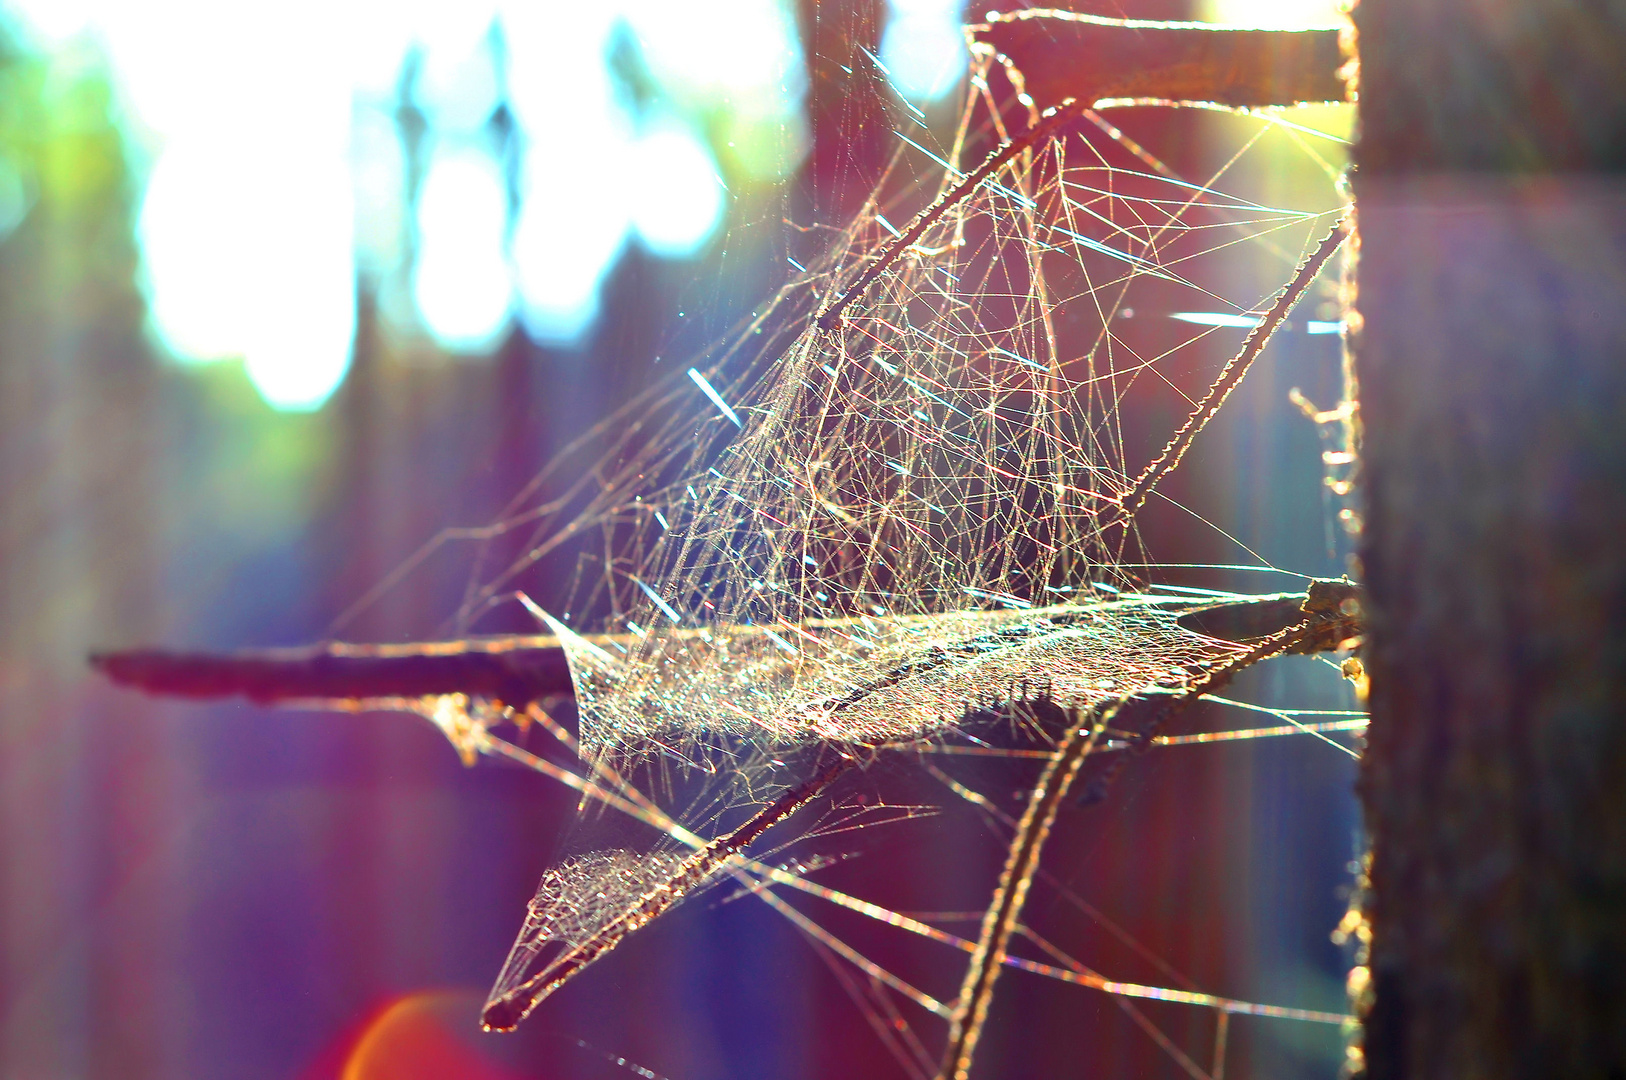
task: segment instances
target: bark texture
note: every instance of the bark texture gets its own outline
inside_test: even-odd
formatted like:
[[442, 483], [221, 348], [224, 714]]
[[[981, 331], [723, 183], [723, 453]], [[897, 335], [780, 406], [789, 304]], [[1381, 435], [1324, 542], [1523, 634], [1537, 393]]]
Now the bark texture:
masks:
[[1365, 1064], [1371, 1078], [1626, 1077], [1626, 185], [1619, 176], [1626, 139], [1626, 5], [1535, 0], [1363, 0], [1355, 14], [1360, 37], [1362, 132], [1356, 188], [1361, 244], [1353, 346], [1361, 403], [1372, 720], [1361, 788], [1371, 837], [1369, 994], [1365, 1018]]
[[1342, 61], [1337, 30], [1281, 31], [1206, 28], [1197, 24], [1119, 20], [1037, 8], [989, 18], [988, 24], [972, 28], [974, 37], [1010, 59], [1025, 75], [1025, 88], [1041, 109], [1074, 98], [1088, 105], [1104, 99], [1136, 98], [1215, 103], [1246, 108], [1345, 100], [1345, 87], [1338, 74]]
[[[552, 636], [520, 636], [402, 644], [362, 644], [335, 642], [301, 648], [205, 653], [144, 649], [92, 654], [88, 662], [114, 682], [153, 694], [197, 699], [244, 698], [261, 704], [413, 698], [459, 693], [499, 701], [516, 709], [551, 697], [572, 696], [574, 689], [565, 652]], [[1223, 603], [1191, 602], [1178, 621], [1189, 630], [1241, 644], [1253, 644], [1302, 621], [1305, 613], [1328, 615], [1348, 600], [1359, 611], [1360, 592], [1341, 582], [1317, 581], [1302, 595], [1276, 594]], [[1359, 627], [1328, 621], [1328, 632], [1307, 639], [1292, 651], [1307, 653], [1334, 650]], [[631, 646], [634, 635], [590, 635], [594, 644]], [[735, 626], [726, 632], [733, 639], [755, 631]]]

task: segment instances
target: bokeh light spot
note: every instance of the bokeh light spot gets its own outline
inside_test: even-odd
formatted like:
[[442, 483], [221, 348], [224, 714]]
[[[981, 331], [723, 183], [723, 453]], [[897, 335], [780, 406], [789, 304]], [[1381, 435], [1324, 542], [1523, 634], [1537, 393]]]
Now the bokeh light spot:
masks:
[[352, 195], [347, 164], [337, 155], [317, 157], [273, 144], [255, 146], [184, 137], [173, 140], [156, 164], [149, 179], [138, 222], [153, 329], [172, 355], [185, 363], [243, 358], [250, 378], [267, 403], [278, 409], [307, 410], [319, 407], [339, 385], [348, 366], [355, 319]]
[[692, 114], [713, 114], [722, 120], [729, 163], [751, 181], [778, 181], [792, 174], [808, 151], [810, 139], [802, 106], [807, 87], [805, 63], [792, 9], [782, 0], [721, 0], [682, 6], [662, 0], [628, 0], [624, 18], [650, 71], [675, 106]]
[[490, 155], [474, 149], [439, 149], [433, 156], [420, 196], [417, 216], [420, 247], [414, 282], [414, 298], [427, 328], [440, 345], [453, 351], [476, 352], [488, 349], [506, 328], [512, 305], [512, 282], [505, 249], [507, 197], [500, 169]]
[[[688, 258], [700, 253], [725, 224], [730, 192], [791, 177], [808, 151], [805, 63], [792, 0], [706, 0], [687, 6], [656, 0], [611, 0], [595, 5], [540, 5], [519, 0], [474, 0], [458, 5], [380, 0], [292, 0], [280, 7], [158, 0], [135, 6], [88, 0], [22, 0], [11, 8], [25, 39], [54, 50], [78, 34], [106, 55], [119, 123], [136, 152], [137, 179], [148, 182], [139, 217], [144, 282], [157, 338], [183, 363], [240, 358], [267, 401], [279, 408], [315, 408], [332, 392], [348, 367], [358, 270], [388, 336], [428, 335], [446, 351], [473, 355], [493, 348], [517, 314], [530, 334], [548, 344], [579, 345], [597, 318], [602, 288], [631, 235], [659, 258]], [[611, 69], [611, 45], [630, 41], [645, 82], [632, 94]], [[0, 232], [18, 202], [0, 189]], [[315, 233], [333, 227], [348, 251]], [[348, 211], [335, 202], [340, 186], [351, 192]], [[306, 172], [323, 177], [320, 193], [304, 181]], [[296, 249], [315, 262], [294, 268]], [[332, 184], [336, 162], [348, 175]]]
[[640, 239], [654, 254], [674, 258], [688, 257], [700, 250], [715, 232], [723, 217], [724, 193], [710, 152], [693, 134], [677, 124], [658, 124], [636, 143], [634, 175], [646, 180], [633, 203], [632, 222]]
[[956, 87], [967, 68], [968, 56], [962, 29], [962, 3], [958, 0], [892, 0], [890, 16], [881, 42], [881, 60], [896, 91], [909, 101], [924, 102], [938, 100]]
[[1198, 18], [1204, 21], [1223, 25], [1263, 29], [1282, 29], [1287, 30], [1337, 27], [1341, 19], [1339, 0], [1206, 0], [1198, 7]]
[[594, 163], [590, 182], [573, 162], [547, 150], [534, 150], [526, 159], [523, 210], [515, 232], [513, 252], [521, 300], [521, 317], [527, 332], [537, 341], [566, 347], [581, 342], [598, 314], [600, 286], [622, 250], [630, 226], [626, 176], [631, 147], [616, 123], [608, 122], [597, 128], [585, 159]]
[[480, 996], [458, 990], [409, 994], [382, 1008], [357, 1038], [338, 1078], [347, 1080], [515, 1080], [514, 1074], [482, 1056], [462, 1033], [475, 1028], [466, 1018], [477, 1015]]
[[[414, 88], [414, 101], [425, 113], [436, 128], [445, 131], [474, 132], [484, 125], [500, 101], [497, 74], [487, 29], [494, 12], [484, 12], [486, 26], [481, 26], [480, 13], [476, 7], [473, 18], [459, 17], [451, 27], [427, 38], [418, 79]], [[462, 4], [448, 4], [445, 11], [458, 12]]]

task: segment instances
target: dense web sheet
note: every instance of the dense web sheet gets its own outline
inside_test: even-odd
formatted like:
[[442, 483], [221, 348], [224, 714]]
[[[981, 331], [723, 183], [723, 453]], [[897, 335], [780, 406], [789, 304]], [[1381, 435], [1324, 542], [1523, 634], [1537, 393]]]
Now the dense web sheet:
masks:
[[[873, 207], [849, 232], [824, 271], [795, 286], [750, 332], [788, 335], [787, 345], [757, 349], [755, 364], [730, 355], [708, 372], [693, 368], [676, 416], [634, 449], [614, 448], [589, 511], [561, 531], [602, 530], [607, 555], [579, 567], [576, 613], [611, 610], [608, 629], [634, 638], [607, 651], [567, 637], [583, 707], [582, 742], [594, 754], [682, 742], [670, 724], [704, 717], [706, 730], [791, 744], [813, 737], [869, 743], [930, 733], [974, 699], [1003, 692], [1023, 670], [1045, 670], [1061, 696], [1083, 700], [1133, 684], [1133, 668], [1153, 683], [1212, 655], [1212, 647], [1171, 630], [1154, 610], [1125, 603], [1112, 621], [1059, 602], [1100, 600], [1133, 583], [1117, 565], [1137, 541], [1121, 503], [1144, 463], [1127, 461], [1115, 403], [1138, 378], [1161, 378], [1159, 357], [1136, 356], [1113, 329], [1141, 292], [1156, 291], [1160, 308], [1248, 312], [1251, 303], [1218, 296], [1186, 277], [1193, 262], [1231, 245], [1272, 242], [1295, 251], [1341, 216], [1264, 207], [1206, 188], [1107, 162], [1122, 151], [1099, 131], [1091, 138], [1052, 138], [1012, 161], [925, 231], [826, 331], [806, 315], [844, 298], [897, 229]], [[961, 131], [998, 119], [979, 94], [972, 96]], [[1064, 323], [1089, 345], [1081, 355], [1059, 353], [1055, 324]], [[1005, 657], [995, 640], [1044, 653], [1043, 667]], [[923, 667], [922, 657], [953, 647], [964, 655]], [[941, 183], [951, 189], [963, 174], [947, 165]], [[876, 697], [878, 680], [897, 690]]]
[[1076, 710], [1158, 686], [1179, 686], [1193, 671], [1243, 650], [1182, 630], [1167, 605], [1136, 598], [1116, 602], [1010, 611], [957, 611], [934, 616], [874, 618], [720, 629], [704, 637], [648, 634], [625, 662], [555, 623], [573, 665], [584, 745], [590, 751], [657, 746], [683, 756], [695, 739], [726, 738], [777, 749], [820, 741], [867, 746], [937, 737], [949, 732], [977, 702], [1009, 699], [1015, 687], [1030, 683], [1059, 701]]
[[[932, 994], [864, 957], [779, 894], [800, 891], [974, 954], [972, 940], [814, 883], [817, 841], [934, 812], [922, 804], [845, 804], [824, 797], [838, 780], [889, 755], [916, 754], [959, 800], [1021, 828], [938, 767], [960, 753], [1053, 759], [1058, 745], [1086, 756], [1166, 740], [1152, 721], [1137, 726], [1112, 710], [1129, 699], [1179, 700], [1250, 656], [1251, 645], [1196, 633], [1181, 616], [1235, 595], [1146, 588], [1147, 552], [1127, 497], [1147, 475], [1144, 447], [1128, 434], [1119, 404], [1138, 382], [1161, 381], [1194, 410], [1214, 374], [1190, 381], [1181, 345], [1150, 355], [1125, 340], [1124, 323], [1138, 311], [1202, 313], [1184, 343], [1265, 318], [1272, 296], [1224, 292], [1204, 262], [1252, 249], [1283, 267], [1281, 280], [1346, 213], [1332, 170], [1322, 206], [1274, 207], [1225, 193], [1224, 177], [1187, 182], [1088, 110], [1076, 110], [1006, 159], [901, 248], [902, 213], [874, 200], [815, 268], [780, 293], [730, 345], [628, 406], [542, 476], [481, 539], [526, 535], [525, 556], [501, 572], [478, 574], [463, 611], [467, 622], [510, 597], [531, 566], [573, 551], [572, 587], [534, 612], [567, 652], [579, 716], [579, 740], [536, 707], [529, 713], [579, 754], [580, 775], [540, 760], [489, 733], [509, 713], [482, 701], [439, 699], [421, 705], [466, 753], [499, 753], [547, 771], [584, 792], [581, 814], [560, 860], [545, 874], [486, 1008], [488, 1026], [510, 1028], [567, 979], [686, 897], [729, 879], [779, 910], [826, 956], [861, 973], [859, 996], [908, 1073], [937, 1067], [888, 996], [959, 1024], [948, 987]], [[955, 133], [939, 154], [910, 139], [902, 154], [929, 159], [940, 193], [961, 188], [976, 157], [1044, 120], [995, 96], [991, 56], [982, 54]], [[1335, 1024], [1341, 1016], [1105, 979], [1018, 926], [1047, 961], [997, 954], [1000, 963], [1119, 994]], [[1357, 729], [1359, 717], [1272, 715], [1279, 723], [1231, 737]], [[1251, 141], [1279, 122], [1258, 118]]]

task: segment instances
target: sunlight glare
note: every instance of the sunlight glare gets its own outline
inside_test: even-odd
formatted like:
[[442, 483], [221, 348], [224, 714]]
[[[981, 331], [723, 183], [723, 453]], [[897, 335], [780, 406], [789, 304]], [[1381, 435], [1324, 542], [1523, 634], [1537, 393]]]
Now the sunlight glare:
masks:
[[413, 99], [435, 127], [444, 131], [473, 132], [483, 126], [500, 102], [500, 88], [488, 31], [495, 12], [489, 8], [465, 13], [460, 5], [447, 5], [445, 10], [464, 12], [450, 27], [419, 38], [424, 44], [419, 78], [414, 88]]
[[232, 5], [196, 5], [172, 1], [143, 5], [140, 11], [110, 4], [96, 18], [136, 138], [157, 153], [139, 210], [137, 230], [153, 329], [175, 357], [183, 363], [238, 358], [263, 399], [276, 410], [317, 409], [336, 389], [348, 368], [355, 316], [353, 197], [347, 157], [351, 89], [341, 64], [342, 42], [309, 31], [310, 22], [278, 11]]
[[581, 176], [562, 166], [557, 156], [535, 149], [526, 159], [523, 207], [514, 238], [514, 258], [521, 299], [521, 318], [530, 336], [543, 343], [566, 346], [579, 344], [597, 316], [601, 284], [621, 252], [629, 229], [628, 200], [619, 188], [626, 170], [618, 165], [630, 153], [627, 144], [612, 132], [601, 132], [593, 156], [598, 172], [592, 184], [583, 184]]
[[635, 162], [633, 175], [644, 180], [632, 205], [632, 223], [641, 240], [655, 255], [680, 259], [697, 253], [712, 236], [721, 222], [724, 206], [723, 191], [712, 156], [700, 140], [679, 124], [667, 122], [658, 124], [640, 138], [634, 148]]
[[0, 12], [0, 24], [8, 30], [18, 31], [24, 40], [48, 47], [60, 45], [85, 31], [92, 24], [95, 6], [92, 0], [8, 0]]
[[728, 135], [720, 150], [751, 180], [776, 181], [790, 176], [811, 146], [802, 105], [807, 90], [804, 60], [793, 13], [783, 0], [713, 0], [704, 4], [679, 5], [660, 0], [627, 0], [624, 17], [652, 74], [673, 101], [690, 112], [720, 114]]
[[319, 407], [339, 385], [348, 366], [355, 317], [351, 190], [346, 164], [335, 155], [324, 161], [293, 151], [211, 145], [185, 138], [172, 141], [152, 171], [138, 221], [153, 328], [178, 360], [196, 362], [240, 357], [260, 395], [275, 409], [305, 411]]
[[356, 215], [355, 239], [357, 264], [375, 284], [387, 280], [404, 259], [408, 232], [405, 147], [392, 117], [381, 108], [358, 108], [354, 115], [350, 156]]
[[203, 146], [173, 145], [159, 157], [149, 176], [137, 226], [144, 257], [145, 283], [154, 327], [173, 355], [182, 362], [201, 362], [240, 356], [244, 350], [241, 330], [249, 303], [247, 295], [257, 282], [242, 275], [254, 273], [253, 260], [247, 257], [254, 242], [248, 192], [236, 184], [235, 169]]
[[522, 0], [510, 0], [501, 13], [509, 55], [507, 79], [510, 105], [520, 125], [529, 132], [544, 133], [558, 123], [559, 111], [567, 95], [575, 128], [587, 130], [613, 106], [614, 90], [606, 64], [608, 45], [616, 20], [614, 5], [544, 6]]
[[507, 217], [507, 195], [499, 166], [489, 155], [471, 148], [439, 149], [433, 154], [419, 199], [417, 217], [420, 247], [414, 279], [414, 298], [430, 334], [447, 350], [473, 353], [490, 348], [506, 328], [512, 304], [512, 281], [504, 248]]
[[1201, 21], [1230, 26], [1263, 29], [1295, 30], [1338, 27], [1342, 18], [1339, 0], [1202, 0], [1197, 18]]
[[[521, 322], [532, 339], [549, 345], [570, 347], [579, 344], [598, 315], [600, 286], [622, 251], [629, 224], [626, 198], [621, 192], [631, 140], [630, 122], [619, 107], [605, 60], [617, 13], [609, 4], [546, 9], [516, 1], [502, 11], [510, 49], [510, 104], [520, 125], [528, 131], [544, 131], [556, 124], [560, 100], [568, 96], [575, 133], [568, 151], [554, 143], [532, 142], [522, 164], [522, 200], [512, 250]], [[562, 39], [571, 42], [569, 49], [557, 46]]]
[[888, 20], [881, 44], [881, 61], [888, 71], [895, 90], [908, 101], [925, 102], [938, 100], [958, 85], [969, 63], [962, 28], [962, 0], [891, 0]]
[[[596, 5], [539, 5], [521, 0], [474, 0], [461, 6], [426, 0], [290, 0], [274, 7], [163, 0], [135, 5], [102, 0], [24, 0], [9, 6], [26, 39], [54, 49], [80, 33], [105, 49], [119, 123], [133, 148], [143, 280], [155, 336], [183, 363], [240, 358], [265, 399], [277, 408], [313, 408], [328, 397], [347, 368], [358, 268], [389, 328], [414, 334], [421, 327], [449, 351], [478, 352], [497, 342], [515, 310], [539, 341], [579, 344], [597, 315], [601, 287], [633, 234], [656, 257], [688, 258], [703, 250], [725, 222], [729, 185], [780, 181], [793, 174], [809, 148], [804, 59], [791, 0], [716, 0], [677, 6], [658, 0], [610, 0]], [[407, 86], [428, 124], [416, 211], [409, 204], [410, 138], [403, 140], [396, 95]], [[654, 100], [635, 102], [607, 67], [609, 44], [628, 34], [653, 84]], [[519, 205], [513, 209], [491, 119], [506, 90], [521, 158]], [[416, 49], [417, 79], [403, 83], [403, 69]]]
[[254, 254], [266, 281], [254, 294], [258, 298], [244, 324], [251, 331], [244, 354], [245, 371], [264, 400], [276, 410], [309, 411], [319, 408], [338, 388], [349, 367], [355, 327], [355, 274], [353, 248], [352, 195], [347, 162], [336, 156], [325, 161], [289, 157], [290, 163], [297, 162], [297, 174], [282, 177], [275, 209], [262, 223], [264, 237]]

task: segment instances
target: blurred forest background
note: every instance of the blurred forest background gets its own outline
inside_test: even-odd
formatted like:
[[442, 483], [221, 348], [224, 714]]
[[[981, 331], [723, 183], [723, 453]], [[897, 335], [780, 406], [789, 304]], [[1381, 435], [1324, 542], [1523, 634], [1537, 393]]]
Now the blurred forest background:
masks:
[[[944, 0], [537, 3], [115, 4], [0, 1], [0, 1058], [4, 1077], [628, 1076], [617, 1056], [676, 1079], [896, 1075], [860, 1015], [794, 933], [759, 904], [697, 905], [555, 999], [517, 1037], [480, 1036], [474, 1016], [574, 800], [530, 774], [491, 766], [466, 771], [430, 727], [396, 715], [343, 717], [147, 700], [89, 677], [88, 649], [143, 644], [219, 648], [342, 639], [398, 641], [445, 634], [468, 576], [455, 548], [340, 626], [335, 617], [444, 527], [489, 523], [558, 447], [744, 318], [818, 248], [817, 225], [842, 227], [879, 181], [903, 124], [946, 133], [963, 83], [958, 4]], [[1140, 836], [1096, 861], [1135, 861], [1129, 905], [1199, 904], [1183, 930], [1237, 996], [1341, 1010], [1343, 957], [1328, 941], [1356, 845], [1350, 762], [1288, 745], [1208, 755], [1201, 773], [1171, 765], [1162, 779], [1187, 801], [1128, 796]], [[1313, 425], [1285, 402], [1292, 386], [1326, 406], [1339, 396], [1337, 337], [1284, 337], [1205, 440], [1178, 492], [1278, 565], [1309, 573], [1341, 573]], [[1033, 1039], [987, 1045], [992, 1076], [1053, 1075], [1092, 1040], [1120, 1076], [1179, 1071], [1095, 994], [1048, 987], [1021, 1001]], [[1243, 1027], [1230, 1076], [1336, 1075], [1338, 1033]], [[1202, 133], [1223, 118], [1130, 111], [1124, 129], [1197, 177], [1221, 150]], [[1196, 8], [1181, 0], [1127, 0], [1104, 15], [1253, 18], [1246, 5]], [[1196, 531], [1159, 544], [1171, 557], [1235, 559]], [[1193, 841], [1190, 818], [1224, 812], [1226, 839]], [[1300, 666], [1258, 672], [1309, 703]], [[531, 630], [517, 610], [499, 609], [477, 632]], [[1182, 874], [1194, 857], [1217, 867], [1213, 884], [1195, 887]], [[1325, 23], [1325, 12], [1265, 4], [1271, 15]]]

